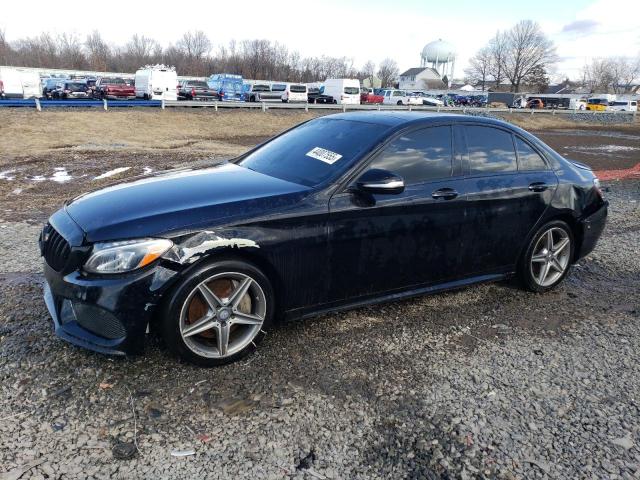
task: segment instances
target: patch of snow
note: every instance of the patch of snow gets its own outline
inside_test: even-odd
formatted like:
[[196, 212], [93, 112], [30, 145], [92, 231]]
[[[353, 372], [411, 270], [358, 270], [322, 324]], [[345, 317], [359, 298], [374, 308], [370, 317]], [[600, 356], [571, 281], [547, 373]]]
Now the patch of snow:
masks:
[[17, 188], [13, 190], [12, 193], [17, 195], [21, 193], [22, 191], [22, 189], [21, 188]]
[[574, 147], [564, 147], [567, 149], [582, 151], [598, 151], [610, 153], [617, 152], [622, 152], [638, 150], [640, 149], [640, 147], [620, 145], [608, 145], [590, 146], [586, 146], [582, 146]]
[[30, 178], [29, 179], [29, 180], [37, 182], [44, 181], [48, 179], [45, 176], [41, 175], [36, 175]]
[[12, 180], [15, 178], [9, 174], [16, 172], [15, 171], [15, 169], [11, 169], [9, 170], [1, 171], [0, 174], [0, 179], [5, 180]]
[[113, 169], [95, 177], [94, 180], [98, 180], [116, 175], [125, 171], [129, 170], [131, 167], [118, 167], [120, 168]]
[[58, 183], [64, 183], [72, 179], [72, 178], [64, 167], [56, 167], [53, 176], [49, 178], [49, 179]]
[[153, 172], [153, 169], [151, 167], [145, 166], [143, 169], [143, 174], [149, 174]]

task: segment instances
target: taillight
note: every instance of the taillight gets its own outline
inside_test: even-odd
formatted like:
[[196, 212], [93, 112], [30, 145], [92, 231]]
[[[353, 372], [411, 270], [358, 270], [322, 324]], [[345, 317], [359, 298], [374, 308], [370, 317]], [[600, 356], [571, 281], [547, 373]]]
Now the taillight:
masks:
[[224, 92], [222, 91], [219, 92], [219, 97], [222, 99], [224, 96]]
[[195, 87], [194, 89], [193, 87], [191, 93], [192, 97], [195, 97], [196, 95]]

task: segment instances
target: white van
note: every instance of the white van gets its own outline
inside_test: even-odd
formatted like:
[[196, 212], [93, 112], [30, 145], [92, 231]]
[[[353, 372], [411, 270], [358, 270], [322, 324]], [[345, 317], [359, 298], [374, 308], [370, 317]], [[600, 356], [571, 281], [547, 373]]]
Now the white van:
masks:
[[357, 79], [325, 79], [323, 94], [332, 96], [334, 99], [334, 103], [341, 104], [360, 104], [360, 81]]
[[307, 86], [302, 84], [291, 84], [287, 83], [284, 93], [282, 95], [282, 101], [286, 103], [293, 102], [302, 102], [307, 103], [308, 97]]
[[38, 98], [42, 96], [42, 92], [39, 74], [36, 72], [4, 67], [0, 69], [0, 81], [2, 81], [4, 91], [3, 98]]
[[609, 104], [609, 111], [630, 111], [637, 112], [638, 108], [637, 101], [635, 100], [615, 100]]
[[173, 67], [167, 67], [163, 65], [156, 65], [154, 66], [148, 66], [138, 70], [135, 75], [135, 92], [136, 98], [142, 98], [148, 100], [177, 100], [177, 73]]

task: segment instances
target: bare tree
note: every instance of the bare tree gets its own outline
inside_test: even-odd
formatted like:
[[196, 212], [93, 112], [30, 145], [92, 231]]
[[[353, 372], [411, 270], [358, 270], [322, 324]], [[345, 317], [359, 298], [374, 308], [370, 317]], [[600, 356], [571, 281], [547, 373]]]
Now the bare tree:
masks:
[[611, 74], [613, 78], [612, 82], [612, 86], [615, 93], [626, 93], [630, 91], [635, 79], [637, 79], [640, 75], [640, 57], [636, 58], [624, 57], [617, 57], [610, 60]]
[[482, 91], [484, 91], [491, 67], [492, 63], [492, 54], [491, 49], [487, 46], [479, 50], [469, 61], [469, 66], [464, 72], [472, 83], [476, 84], [480, 83], [482, 87]]
[[495, 88], [499, 89], [501, 84], [505, 77], [504, 66], [507, 49], [507, 38], [505, 33], [498, 31], [495, 35], [489, 42], [487, 46], [489, 57], [488, 73], [493, 79], [495, 83]]
[[506, 50], [503, 65], [504, 74], [510, 81], [512, 85], [512, 91], [518, 92], [524, 79], [537, 69], [541, 67], [545, 69], [556, 60], [555, 48], [552, 41], [547, 38], [537, 23], [529, 20], [523, 20], [506, 32]]
[[393, 87], [396, 79], [398, 77], [399, 71], [397, 64], [395, 61], [389, 58], [385, 58], [381, 63], [378, 72], [378, 77], [380, 78], [382, 87]]
[[98, 71], [107, 71], [110, 67], [109, 63], [111, 59], [111, 49], [107, 43], [103, 40], [99, 31], [95, 30], [87, 37], [85, 44], [88, 63], [90, 69]]
[[376, 77], [375, 73], [376, 71], [376, 67], [375, 63], [370, 60], [365, 63], [362, 69], [362, 73], [363, 79], [367, 79], [370, 89], [374, 87]]
[[592, 92], [596, 91], [601, 92], [608, 92], [610, 87], [615, 83], [615, 77], [613, 73], [613, 63], [611, 59], [607, 58], [594, 58], [590, 63], [583, 68], [584, 83]]

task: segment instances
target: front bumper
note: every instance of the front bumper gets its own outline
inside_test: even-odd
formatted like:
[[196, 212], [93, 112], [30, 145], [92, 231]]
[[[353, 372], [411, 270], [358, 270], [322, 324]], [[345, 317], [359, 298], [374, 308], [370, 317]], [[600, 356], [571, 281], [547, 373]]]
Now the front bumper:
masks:
[[593, 251], [603, 231], [606, 224], [606, 220], [608, 213], [608, 207], [609, 203], [605, 201], [596, 212], [585, 218], [580, 221], [580, 225], [583, 233], [580, 247], [576, 255], [576, 261], [584, 257]]
[[45, 261], [44, 268], [45, 278], [44, 299], [53, 320], [56, 335], [69, 342], [101, 353], [121, 355], [141, 353], [144, 348], [145, 332], [163, 292], [176, 272], [158, 265], [142, 271], [116, 277], [86, 278], [76, 271], [64, 275], [54, 270]]

